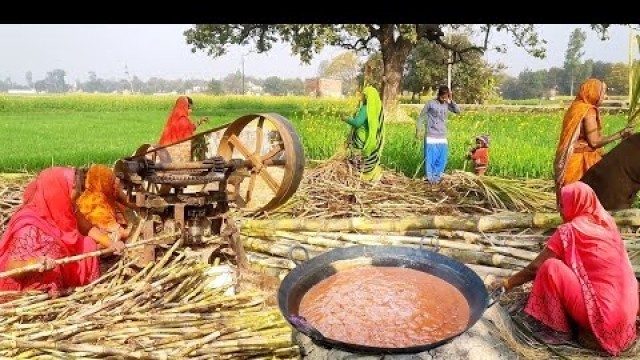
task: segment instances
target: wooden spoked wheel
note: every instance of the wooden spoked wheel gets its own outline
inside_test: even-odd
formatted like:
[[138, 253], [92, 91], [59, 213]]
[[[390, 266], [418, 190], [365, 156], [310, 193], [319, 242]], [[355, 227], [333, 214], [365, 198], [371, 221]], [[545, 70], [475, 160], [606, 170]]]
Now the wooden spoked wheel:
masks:
[[244, 168], [234, 171], [229, 179], [227, 191], [239, 209], [248, 212], [262, 212], [272, 210], [285, 203], [295, 193], [302, 179], [304, 168], [304, 151], [299, 137], [289, 120], [276, 113], [246, 115], [229, 124], [224, 133], [217, 150], [217, 155], [222, 156], [225, 160], [242, 159], [249, 165]]

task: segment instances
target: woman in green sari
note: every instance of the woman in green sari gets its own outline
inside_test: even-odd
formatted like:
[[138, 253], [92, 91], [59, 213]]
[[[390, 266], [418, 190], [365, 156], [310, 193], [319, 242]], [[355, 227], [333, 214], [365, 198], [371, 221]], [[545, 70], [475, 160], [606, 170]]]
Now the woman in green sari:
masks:
[[362, 159], [361, 163], [357, 166], [362, 173], [362, 179], [376, 182], [381, 179], [382, 171], [380, 164], [381, 155], [384, 144], [385, 134], [384, 118], [381, 99], [377, 90], [371, 86], [366, 86], [362, 92], [362, 99], [361, 104], [355, 117], [351, 119], [345, 119], [344, 121], [353, 127], [350, 136], [350, 146], [354, 149], [360, 151]]

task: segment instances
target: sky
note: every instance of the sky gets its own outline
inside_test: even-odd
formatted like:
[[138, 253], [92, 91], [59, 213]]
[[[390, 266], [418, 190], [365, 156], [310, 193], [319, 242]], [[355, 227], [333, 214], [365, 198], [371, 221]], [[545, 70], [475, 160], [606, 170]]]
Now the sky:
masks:
[[[43, 79], [48, 71], [59, 68], [67, 72], [67, 82], [87, 80], [89, 71], [95, 71], [99, 78], [116, 79], [125, 78], [125, 65], [131, 74], [145, 81], [152, 77], [168, 79], [220, 79], [230, 73], [241, 70], [243, 53], [245, 75], [261, 78], [276, 76], [283, 78], [309, 78], [317, 75], [319, 64], [343, 52], [341, 48], [327, 47], [307, 66], [291, 54], [289, 44], [277, 43], [270, 52], [263, 54], [251, 53], [249, 47], [232, 46], [226, 55], [213, 59], [202, 52], [192, 53], [182, 33], [192, 25], [168, 24], [102, 24], [88, 25], [40, 24], [32, 25], [0, 24], [0, 43], [4, 50], [0, 57], [0, 79], [10, 78], [17, 83], [26, 84], [25, 75], [27, 71], [32, 71], [34, 81]], [[609, 40], [601, 41], [588, 25], [572, 24], [544, 24], [537, 27], [542, 38], [547, 40], [547, 57], [542, 60], [534, 58], [521, 49], [510, 44], [510, 38], [501, 33], [492, 34], [491, 43], [506, 43], [508, 47], [507, 55], [488, 52], [485, 58], [491, 62], [501, 62], [507, 66], [507, 73], [514, 76], [525, 69], [537, 70], [562, 65], [570, 34], [578, 26], [587, 32], [584, 59], [609, 62], [628, 62], [629, 29], [622, 26], [611, 26]]]

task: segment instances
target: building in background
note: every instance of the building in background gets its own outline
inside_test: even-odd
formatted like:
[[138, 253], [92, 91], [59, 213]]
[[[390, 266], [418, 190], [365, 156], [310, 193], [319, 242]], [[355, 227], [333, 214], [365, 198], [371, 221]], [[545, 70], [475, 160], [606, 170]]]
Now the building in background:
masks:
[[9, 89], [8, 92], [10, 94], [22, 94], [20, 95], [29, 94], [37, 94], [37, 91], [34, 89]]
[[305, 93], [307, 96], [322, 97], [343, 97], [342, 92], [342, 80], [337, 79], [321, 78], [313, 78], [311, 79], [306, 79], [305, 84]]

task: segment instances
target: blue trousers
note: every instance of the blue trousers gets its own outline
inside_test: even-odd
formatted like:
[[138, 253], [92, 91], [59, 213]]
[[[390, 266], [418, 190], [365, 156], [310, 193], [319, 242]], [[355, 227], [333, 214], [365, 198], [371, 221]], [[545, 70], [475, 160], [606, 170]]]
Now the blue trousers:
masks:
[[425, 173], [427, 180], [431, 183], [439, 183], [446, 167], [448, 154], [448, 143], [434, 143], [430, 144], [425, 141], [424, 146]]

